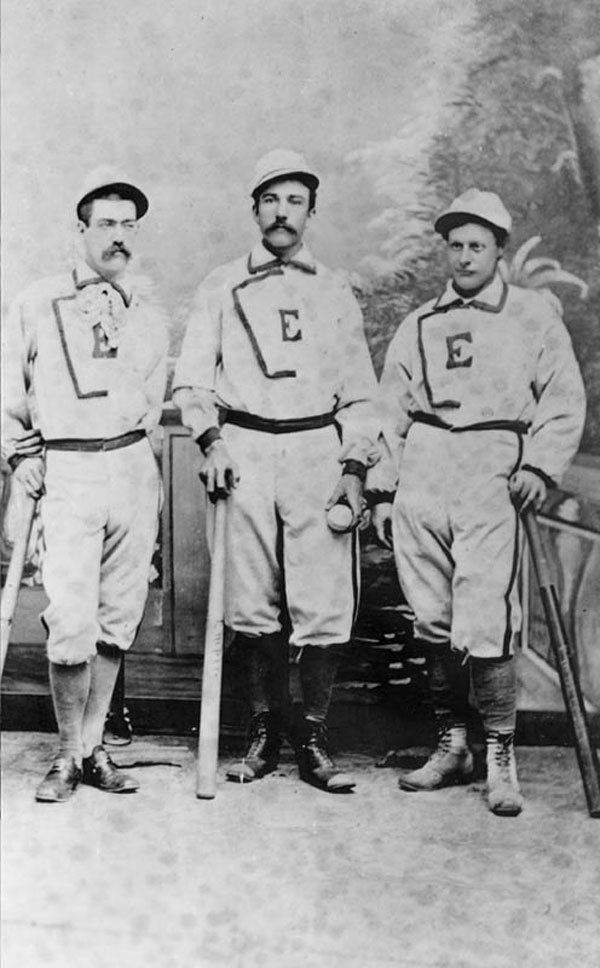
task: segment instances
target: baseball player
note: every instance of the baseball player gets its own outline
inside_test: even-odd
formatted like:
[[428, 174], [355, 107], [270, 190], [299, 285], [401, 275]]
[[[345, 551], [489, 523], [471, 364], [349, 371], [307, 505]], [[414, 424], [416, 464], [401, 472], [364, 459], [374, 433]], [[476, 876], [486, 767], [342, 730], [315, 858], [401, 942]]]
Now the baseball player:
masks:
[[42, 617], [48, 636], [49, 676], [59, 736], [58, 752], [49, 772], [37, 790], [36, 799], [45, 802], [67, 801], [81, 781], [111, 793], [134, 792], [138, 781], [116, 769], [101, 744], [104, 723], [123, 652], [131, 646], [145, 606], [149, 568], [157, 531], [160, 485], [157, 466], [147, 435], [159, 421], [166, 382], [167, 335], [163, 316], [147, 287], [130, 273], [129, 267], [140, 220], [149, 208], [145, 193], [116, 169], [102, 168], [91, 172], [75, 201], [82, 255], [72, 271], [31, 284], [14, 302], [4, 328], [3, 365], [3, 444], [15, 478], [30, 496], [40, 498], [45, 544], [42, 577], [49, 603]]
[[[205, 456], [203, 475], [210, 496], [227, 496], [225, 620], [249, 654], [248, 692], [252, 716], [246, 757], [229, 771], [229, 779], [241, 782], [256, 780], [277, 767], [280, 743], [282, 679], [287, 672], [287, 638], [282, 635], [283, 612], [287, 611], [292, 629], [290, 642], [301, 650], [300, 671], [304, 702], [304, 733], [299, 756], [300, 774], [305, 781], [330, 792], [350, 791], [355, 782], [336, 768], [327, 749], [326, 724], [339, 649], [349, 640], [357, 596], [356, 536], [353, 532], [364, 510], [363, 483], [367, 467], [377, 458], [377, 428], [373, 405], [376, 383], [357, 304], [348, 283], [313, 258], [302, 238], [315, 209], [318, 176], [301, 155], [289, 150], [273, 150], [258, 162], [251, 188], [254, 216], [262, 238], [249, 254], [213, 271], [199, 288], [175, 375], [173, 398]], [[326, 511], [341, 501], [351, 509], [348, 532], [334, 532], [328, 527]]]
[[451, 278], [443, 292], [409, 315], [398, 330], [389, 348], [380, 384], [387, 440], [394, 461], [379, 471], [379, 492], [372, 518], [380, 540], [390, 545], [390, 523], [399, 578], [415, 616], [415, 633], [426, 646], [432, 697], [439, 728], [439, 745], [424, 767], [400, 777], [400, 787], [410, 791], [430, 790], [469, 779], [474, 765], [465, 734], [469, 678], [486, 733], [489, 807], [495, 814], [516, 815], [522, 810], [513, 745], [516, 715], [516, 692], [513, 647], [522, 620], [516, 582], [520, 551], [519, 509], [542, 506], [548, 489], [557, 483], [577, 449], [584, 423], [585, 403], [583, 385], [567, 331], [554, 305], [540, 293], [506, 284], [497, 269], [511, 226], [511, 217], [497, 194], [471, 189], [459, 196], [435, 222], [435, 230], [445, 239]]

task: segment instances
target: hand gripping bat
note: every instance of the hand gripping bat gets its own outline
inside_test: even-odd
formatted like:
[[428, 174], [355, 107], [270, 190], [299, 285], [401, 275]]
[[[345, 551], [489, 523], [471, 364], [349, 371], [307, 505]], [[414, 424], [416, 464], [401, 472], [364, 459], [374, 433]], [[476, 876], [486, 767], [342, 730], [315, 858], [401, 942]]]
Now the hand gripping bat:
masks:
[[531, 507], [523, 512], [522, 518], [539, 587], [551, 643], [555, 657], [568, 718], [573, 731], [576, 752], [590, 816], [596, 818], [600, 817], [600, 774], [596, 752], [591, 745], [584, 702], [578, 677], [572, 648], [567, 638], [558, 603], [558, 595], [552, 579], [548, 559], [535, 513]]
[[37, 499], [27, 496], [13, 548], [0, 603], [0, 643], [1, 647], [0, 666], [0, 677], [1, 677], [9, 644], [12, 622], [17, 602], [25, 563]]
[[226, 510], [227, 500], [223, 498], [216, 501], [215, 507], [208, 606], [205, 635], [199, 737], [197, 781], [196, 796], [201, 799], [214, 799], [216, 792], [217, 765], [221, 695], [224, 623], [225, 532]]

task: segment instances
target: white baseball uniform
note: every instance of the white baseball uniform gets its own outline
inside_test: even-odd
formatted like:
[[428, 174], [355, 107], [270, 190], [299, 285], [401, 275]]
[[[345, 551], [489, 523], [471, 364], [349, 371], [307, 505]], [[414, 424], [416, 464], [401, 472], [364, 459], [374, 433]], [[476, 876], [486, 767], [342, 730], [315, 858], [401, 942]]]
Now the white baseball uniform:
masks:
[[160, 483], [156, 462], [146, 435], [159, 421], [166, 382], [167, 333], [162, 314], [141, 280], [125, 279], [113, 284], [99, 277], [83, 262], [72, 273], [43, 280], [27, 288], [12, 305], [3, 333], [3, 436], [5, 450], [10, 457], [11, 443], [27, 428], [38, 427], [46, 443], [45, 493], [41, 505], [45, 544], [42, 578], [50, 602], [42, 617], [48, 631], [48, 657], [53, 663], [80, 664], [94, 655], [99, 641], [125, 650], [131, 645], [141, 618], [147, 594], [149, 568], [157, 533]]
[[539, 292], [508, 286], [498, 275], [473, 299], [461, 299], [452, 286], [407, 317], [390, 344], [380, 386], [386, 438], [394, 460], [375, 469], [368, 487], [396, 491], [393, 519], [395, 556], [402, 588], [416, 616], [415, 632], [421, 639], [435, 643], [450, 641], [454, 648], [482, 659], [510, 656], [521, 619], [516, 580], [520, 549], [518, 514], [509, 496], [508, 479], [517, 468], [534, 470], [549, 483], [557, 483], [577, 449], [584, 423], [585, 399], [583, 384], [567, 331], [554, 305]]
[[325, 505], [341, 475], [341, 461], [356, 460], [369, 467], [377, 457], [377, 423], [373, 405], [376, 382], [363, 330], [361, 312], [347, 282], [315, 260], [304, 246], [289, 263], [282, 264], [261, 243], [247, 256], [215, 270], [199, 288], [175, 374], [174, 399], [195, 439], [225, 420], [221, 433], [240, 470], [240, 483], [228, 499], [227, 540], [226, 622], [232, 629], [250, 635], [266, 635], [281, 629], [283, 598], [293, 624], [291, 644], [326, 646], [349, 641], [357, 591], [356, 536], [331, 532], [326, 523]]

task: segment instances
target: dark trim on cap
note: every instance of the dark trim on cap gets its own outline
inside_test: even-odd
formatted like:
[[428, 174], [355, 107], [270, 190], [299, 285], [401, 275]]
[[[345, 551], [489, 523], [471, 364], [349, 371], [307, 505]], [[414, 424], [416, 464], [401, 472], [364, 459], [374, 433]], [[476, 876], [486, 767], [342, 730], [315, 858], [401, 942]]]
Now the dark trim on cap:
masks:
[[[446, 238], [447, 234], [453, 229], [469, 223], [479, 224], [493, 232], [497, 242], [500, 247], [504, 246], [510, 234], [508, 230], [480, 216], [465, 212], [452, 212], [440, 216], [434, 223], [434, 230], [443, 237]], [[497, 237], [497, 233], [502, 233], [504, 237], [502, 244]]]
[[130, 183], [124, 182], [115, 182], [99, 186], [86, 194], [78, 201], [76, 209], [78, 218], [81, 218], [80, 210], [83, 205], [101, 196], [113, 193], [118, 194], [125, 199], [133, 201], [136, 207], [137, 219], [141, 219], [146, 213], [149, 207], [149, 203], [145, 194], [138, 188]]
[[255, 187], [251, 193], [251, 197], [256, 201], [258, 200], [258, 194], [266, 190], [268, 186], [281, 181], [296, 180], [301, 182], [307, 186], [310, 190], [317, 191], [321, 180], [315, 175], [300, 171], [291, 171], [267, 179]]

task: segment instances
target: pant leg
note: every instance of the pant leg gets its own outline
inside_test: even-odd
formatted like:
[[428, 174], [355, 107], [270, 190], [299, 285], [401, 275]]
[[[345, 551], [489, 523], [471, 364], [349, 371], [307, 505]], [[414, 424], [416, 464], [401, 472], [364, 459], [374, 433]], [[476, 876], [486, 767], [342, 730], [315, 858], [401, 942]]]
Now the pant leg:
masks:
[[47, 651], [51, 663], [75, 665], [86, 661], [95, 654], [100, 632], [98, 617], [100, 566], [107, 511], [107, 483], [100, 455], [93, 453], [67, 453], [51, 451], [47, 454], [46, 491], [41, 504], [45, 549], [42, 566], [43, 585], [49, 601], [42, 618], [48, 632]]
[[100, 627], [100, 640], [107, 645], [126, 650], [131, 646], [142, 617], [147, 597], [150, 566], [157, 536], [160, 495], [160, 485], [158, 469], [148, 441], [144, 439], [131, 446], [103, 453], [109, 485], [109, 512], [102, 553], [98, 618]]
[[346, 643], [350, 638], [359, 592], [358, 563], [358, 542], [356, 534], [333, 533], [327, 524], [325, 505], [339, 480], [342, 470], [339, 460], [339, 440], [333, 426], [321, 429], [280, 436], [276, 485], [277, 505], [283, 525], [283, 564], [286, 600], [292, 626], [291, 644], [297, 647], [310, 646], [326, 647]]
[[[282, 589], [278, 551], [280, 536], [280, 524], [277, 517], [274, 492], [274, 450], [277, 438], [272, 435], [227, 425], [223, 429], [223, 436], [230, 452], [238, 464], [240, 472], [240, 482], [227, 499], [226, 526], [225, 624], [233, 629], [248, 636], [263, 636], [281, 631], [281, 595]], [[212, 535], [214, 509], [209, 504], [207, 520], [208, 534]]]
[[454, 436], [452, 444], [465, 453], [465, 473], [455, 496], [452, 511], [454, 537], [453, 552], [456, 564], [453, 580], [453, 607], [452, 640], [455, 647], [469, 652], [472, 657], [483, 659], [507, 658], [513, 653], [514, 641], [521, 624], [521, 611], [517, 581], [521, 545], [519, 516], [510, 498], [507, 481], [519, 457], [519, 442], [515, 435], [505, 431], [486, 431]]
[[440, 645], [450, 640], [452, 620], [452, 581], [454, 566], [452, 551], [452, 535], [446, 510], [448, 481], [447, 432], [422, 425], [414, 425], [409, 434], [404, 451], [399, 484], [393, 510], [393, 535], [396, 564], [402, 590], [415, 615], [415, 634], [417, 638]]

